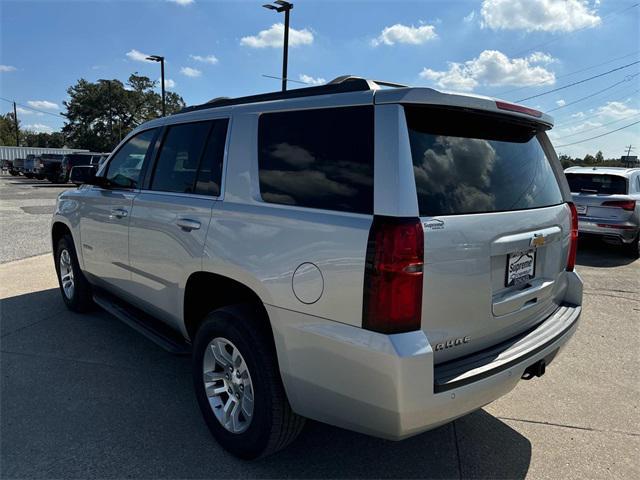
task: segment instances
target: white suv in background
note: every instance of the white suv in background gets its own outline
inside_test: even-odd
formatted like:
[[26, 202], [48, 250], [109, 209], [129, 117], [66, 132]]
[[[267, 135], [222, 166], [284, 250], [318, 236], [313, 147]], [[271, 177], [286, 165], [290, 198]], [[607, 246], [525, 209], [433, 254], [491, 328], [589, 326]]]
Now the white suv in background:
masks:
[[192, 353], [195, 392], [209, 430], [222, 446], [241, 458], [254, 458], [279, 450], [297, 437], [305, 417], [396, 441], [427, 430], [478, 409], [510, 391], [520, 380], [540, 375], [577, 328], [582, 302], [582, 283], [575, 270], [577, 216], [563, 172], [547, 136], [553, 120], [537, 111], [488, 98], [403, 86], [344, 76], [324, 86], [232, 99], [218, 99], [142, 125], [130, 134], [100, 167], [75, 167], [71, 179], [83, 186], [60, 195], [52, 222], [52, 241], [63, 301], [74, 311], [85, 311], [96, 303], [170, 351]]

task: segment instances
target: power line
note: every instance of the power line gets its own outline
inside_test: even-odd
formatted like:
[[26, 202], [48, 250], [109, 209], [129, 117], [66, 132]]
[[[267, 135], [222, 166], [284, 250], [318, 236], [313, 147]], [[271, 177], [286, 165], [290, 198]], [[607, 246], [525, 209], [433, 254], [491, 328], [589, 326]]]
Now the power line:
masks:
[[[628, 57], [637, 55], [640, 51], [639, 49], [633, 52], [604, 62], [603, 62], [587, 67], [562, 75], [556, 76], [556, 79], [566, 78], [585, 71], [591, 70], [595, 68], [609, 64]], [[533, 85], [528, 85], [511, 89], [502, 92], [498, 92], [495, 96], [505, 95], [513, 92], [518, 91], [529, 88], [534, 88], [543, 85], [547, 82], [540, 82]]]
[[635, 74], [626, 76], [623, 80], [617, 82], [603, 89], [568, 103], [559, 106], [549, 110], [545, 113], [548, 113], [564, 108], [568, 107], [587, 99], [591, 98], [611, 89], [623, 83], [627, 82], [640, 75], [640, 72]]
[[555, 148], [560, 148], [574, 145], [582, 143], [609, 135], [616, 132], [630, 127], [640, 123], [640, 120], [639, 120], [635, 122], [611, 131], [592, 137], [568, 144], [560, 145], [555, 146]]
[[603, 127], [611, 125], [632, 118], [636, 117], [640, 114], [633, 114], [616, 120], [587, 129], [571, 134], [560, 137], [555, 138], [556, 141], [561, 140], [578, 135], [583, 134], [587, 132], [603, 128]]
[[631, 63], [608, 71], [576, 82], [544, 92], [521, 99], [517, 100], [517, 102], [521, 102], [525, 101], [542, 96], [574, 86], [580, 84], [584, 83], [591, 80], [605, 76], [612, 73], [629, 67], [640, 63], [640, 61], [636, 61]]
[[[37, 112], [66, 119], [67, 118], [62, 115], [42, 110], [26, 105], [16, 102], [15, 102], [18, 106]], [[0, 100], [2, 100], [10, 103], [14, 103], [14, 101], [1, 97], [0, 96]]]
[[[527, 49], [518, 52], [512, 55], [513, 57], [527, 53], [533, 51], [567, 37], [587, 29], [593, 27], [593, 25], [588, 25], [581, 28], [567, 33], [563, 36], [556, 37], [546, 42], [541, 43]], [[624, 7], [619, 10], [615, 10], [608, 13], [599, 18], [603, 20], [608, 17], [615, 14], [622, 13], [633, 8], [638, 7], [640, 3], [637, 3], [628, 7]]]

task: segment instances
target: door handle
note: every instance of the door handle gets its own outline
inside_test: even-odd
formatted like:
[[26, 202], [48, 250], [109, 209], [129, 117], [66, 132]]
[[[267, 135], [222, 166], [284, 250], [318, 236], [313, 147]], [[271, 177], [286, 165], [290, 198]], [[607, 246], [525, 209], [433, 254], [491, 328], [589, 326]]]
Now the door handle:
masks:
[[111, 210], [109, 218], [111, 219], [115, 218], [120, 219], [125, 217], [128, 215], [128, 211], [122, 208], [115, 208]]
[[181, 218], [176, 221], [177, 226], [178, 226], [184, 231], [189, 232], [193, 230], [197, 230], [201, 228], [201, 223], [198, 221], [190, 219], [185, 218]]

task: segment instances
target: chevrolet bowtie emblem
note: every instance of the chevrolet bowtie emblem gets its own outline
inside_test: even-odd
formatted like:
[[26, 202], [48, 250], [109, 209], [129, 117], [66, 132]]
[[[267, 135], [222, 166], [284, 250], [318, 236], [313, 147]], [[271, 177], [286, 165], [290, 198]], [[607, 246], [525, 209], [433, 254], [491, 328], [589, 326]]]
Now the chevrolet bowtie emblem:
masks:
[[530, 245], [530, 246], [535, 247], [539, 247], [545, 244], [545, 237], [541, 234], [533, 234], [535, 235], [531, 238]]

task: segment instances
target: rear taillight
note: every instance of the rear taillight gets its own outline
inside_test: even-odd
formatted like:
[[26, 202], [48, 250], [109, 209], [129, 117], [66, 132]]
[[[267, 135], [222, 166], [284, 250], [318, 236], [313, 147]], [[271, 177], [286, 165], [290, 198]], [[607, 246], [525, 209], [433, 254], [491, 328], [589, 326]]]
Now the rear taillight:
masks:
[[613, 207], [617, 207], [627, 211], [632, 211], [635, 209], [636, 201], [634, 200], [623, 200], [621, 201], [606, 201], [602, 203], [602, 206]]
[[571, 226], [570, 237], [569, 252], [567, 262], [567, 271], [573, 271], [575, 267], [577, 251], [578, 233], [578, 216], [577, 211], [575, 206], [572, 202], [568, 202], [571, 214]]
[[366, 256], [363, 310], [363, 328], [384, 333], [397, 333], [418, 330], [421, 325], [424, 249], [424, 237], [422, 225], [418, 218], [404, 218], [376, 216], [370, 229]]

